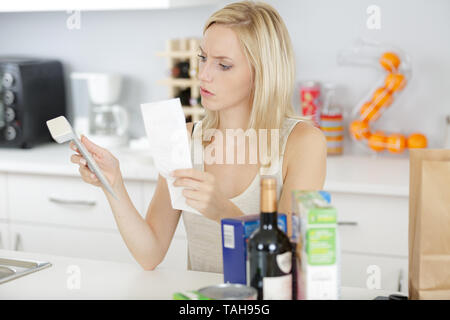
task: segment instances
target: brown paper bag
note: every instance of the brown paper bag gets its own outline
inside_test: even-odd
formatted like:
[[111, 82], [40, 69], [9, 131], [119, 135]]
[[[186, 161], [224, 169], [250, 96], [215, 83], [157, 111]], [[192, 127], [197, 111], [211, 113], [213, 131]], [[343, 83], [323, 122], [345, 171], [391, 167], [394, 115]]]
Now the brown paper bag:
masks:
[[410, 184], [409, 207], [409, 299], [450, 299], [450, 149], [418, 149], [410, 151]]

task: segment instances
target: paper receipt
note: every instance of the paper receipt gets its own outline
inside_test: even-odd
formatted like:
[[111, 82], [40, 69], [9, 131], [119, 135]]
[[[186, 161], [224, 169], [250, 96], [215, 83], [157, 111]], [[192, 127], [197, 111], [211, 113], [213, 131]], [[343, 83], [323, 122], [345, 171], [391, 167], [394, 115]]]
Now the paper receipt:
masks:
[[141, 104], [141, 110], [146, 132], [149, 142], [150, 151], [152, 155], [155, 166], [159, 173], [166, 179], [170, 195], [172, 207], [179, 210], [183, 210], [200, 214], [197, 210], [186, 204], [186, 200], [182, 193], [183, 187], [176, 187], [172, 185], [176, 178], [169, 176], [170, 172], [176, 169], [181, 169], [192, 168], [190, 149], [185, 119], [180, 100], [176, 98], [157, 102]]

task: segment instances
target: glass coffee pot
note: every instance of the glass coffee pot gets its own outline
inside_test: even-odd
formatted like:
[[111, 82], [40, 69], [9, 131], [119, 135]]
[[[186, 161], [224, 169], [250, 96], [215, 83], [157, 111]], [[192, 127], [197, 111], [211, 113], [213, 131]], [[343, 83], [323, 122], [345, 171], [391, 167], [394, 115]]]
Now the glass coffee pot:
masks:
[[89, 138], [97, 144], [107, 148], [114, 147], [119, 147], [127, 145], [128, 141], [129, 118], [126, 109], [116, 103], [120, 95], [122, 78], [121, 75], [105, 73], [74, 73], [71, 77], [75, 79], [86, 79], [88, 91], [90, 99], [89, 124]]
[[92, 135], [115, 136], [123, 136], [126, 132], [128, 128], [128, 115], [125, 109], [118, 105], [101, 105], [99, 106], [94, 106], [91, 108], [90, 125], [90, 132]]

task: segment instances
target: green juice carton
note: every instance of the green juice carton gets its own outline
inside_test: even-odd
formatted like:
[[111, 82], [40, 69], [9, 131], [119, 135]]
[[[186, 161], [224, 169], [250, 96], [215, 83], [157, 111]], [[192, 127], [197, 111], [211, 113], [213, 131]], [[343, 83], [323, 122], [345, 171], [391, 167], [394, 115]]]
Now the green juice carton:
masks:
[[330, 300], [339, 299], [340, 293], [340, 253], [337, 223], [337, 210], [317, 191], [306, 191], [294, 190], [292, 193], [292, 204], [293, 214], [292, 216], [293, 234], [297, 243], [297, 251], [299, 254], [299, 262], [300, 268], [297, 281], [298, 285], [298, 299], [317, 300], [321, 299]]

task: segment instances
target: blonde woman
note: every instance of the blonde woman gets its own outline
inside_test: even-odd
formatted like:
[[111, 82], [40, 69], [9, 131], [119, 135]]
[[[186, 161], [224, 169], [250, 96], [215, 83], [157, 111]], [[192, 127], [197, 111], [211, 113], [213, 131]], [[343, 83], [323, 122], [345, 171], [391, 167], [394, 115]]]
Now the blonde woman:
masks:
[[[290, 38], [284, 23], [275, 9], [266, 3], [245, 1], [230, 4], [214, 13], [206, 22], [199, 50], [199, 78], [201, 89], [201, 101], [206, 111], [204, 119], [196, 123], [187, 123], [188, 136], [193, 137], [191, 144], [194, 168], [176, 170], [173, 174], [176, 178], [174, 185], [182, 188], [187, 203], [202, 215], [172, 209], [166, 180], [160, 176], [145, 219], [141, 217], [131, 201], [123, 182], [118, 160], [107, 150], [96, 145], [83, 136], [82, 141], [93, 155], [121, 201], [117, 201], [104, 190], [111, 207], [120, 232], [127, 246], [138, 263], [146, 270], [152, 270], [162, 262], [167, 252], [181, 216], [183, 216], [188, 242], [188, 269], [201, 271], [222, 272], [222, 258], [220, 220], [224, 218], [259, 213], [259, 177], [264, 174], [274, 175], [278, 182], [279, 212], [289, 213], [291, 208], [290, 195], [293, 189], [321, 190], [323, 186], [326, 173], [326, 140], [321, 131], [295, 115], [292, 106], [295, 66]], [[265, 145], [258, 134], [257, 153], [255, 157], [254, 142], [232, 144], [226, 133], [231, 130], [260, 132], [265, 129], [279, 134], [267, 136], [269, 160], [263, 163], [260, 150]], [[208, 154], [217, 160], [217, 155], [238, 151], [245, 151], [245, 159], [258, 159], [252, 162], [208, 161], [194, 159], [194, 149], [201, 150], [201, 156]], [[97, 186], [102, 186], [92, 174], [79, 154], [71, 156], [71, 161], [80, 165], [80, 173], [84, 181]]]

